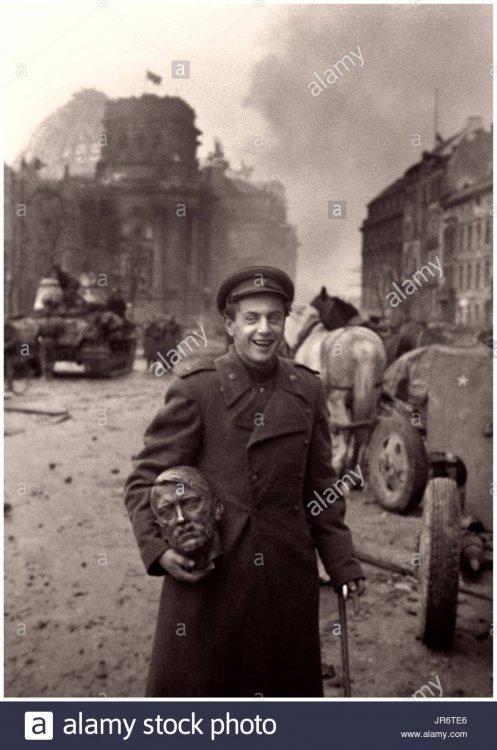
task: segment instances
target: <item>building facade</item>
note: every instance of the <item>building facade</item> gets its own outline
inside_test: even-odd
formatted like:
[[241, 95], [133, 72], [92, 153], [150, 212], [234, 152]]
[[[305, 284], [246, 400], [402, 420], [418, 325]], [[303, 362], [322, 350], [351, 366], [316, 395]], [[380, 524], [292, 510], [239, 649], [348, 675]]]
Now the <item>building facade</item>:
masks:
[[[411, 319], [426, 321], [441, 320], [474, 327], [487, 327], [491, 325], [492, 290], [492, 131], [485, 131], [479, 118], [470, 117], [463, 129], [447, 140], [438, 137], [434, 150], [424, 152], [421, 159], [407, 170], [402, 177], [368, 204], [368, 215], [361, 228], [363, 234], [362, 265], [363, 293], [362, 304], [366, 312], [382, 316], [395, 323]], [[415, 277], [422, 280], [416, 293], [407, 294], [400, 304], [392, 308], [387, 292]]]
[[[297, 241], [294, 228], [288, 224], [284, 188], [277, 182], [257, 183], [232, 171], [219, 143], [202, 166], [197, 159], [200, 131], [196, 128], [194, 110], [179, 97], [147, 95], [110, 101], [97, 92], [79, 92], [64, 109], [44, 122], [27, 150], [30, 160], [22, 159], [16, 170], [6, 167], [5, 194], [6, 232], [6, 311], [8, 315], [25, 314], [31, 309], [39, 279], [57, 262], [73, 274], [93, 272], [110, 287], [120, 287], [125, 297], [134, 304], [136, 319], [141, 322], [162, 313], [172, 313], [186, 323], [202, 318], [207, 322], [216, 319], [214, 296], [218, 283], [229, 271], [252, 263], [277, 264], [293, 275], [296, 267]], [[54, 145], [57, 133], [63, 134], [60, 154]], [[87, 112], [91, 116], [85, 129], [80, 122]], [[76, 146], [66, 129], [73, 127]], [[18, 205], [25, 205], [25, 216], [20, 217]], [[94, 159], [97, 146], [100, 158]], [[88, 103], [93, 96], [94, 109]], [[94, 115], [100, 106], [100, 118]], [[52, 130], [54, 138], [46, 138]]]
[[387, 296], [392, 284], [401, 276], [402, 266], [403, 209], [405, 201], [405, 179], [399, 179], [390, 185], [368, 204], [368, 216], [360, 229], [363, 233], [362, 254], [362, 308], [381, 317], [389, 317]]

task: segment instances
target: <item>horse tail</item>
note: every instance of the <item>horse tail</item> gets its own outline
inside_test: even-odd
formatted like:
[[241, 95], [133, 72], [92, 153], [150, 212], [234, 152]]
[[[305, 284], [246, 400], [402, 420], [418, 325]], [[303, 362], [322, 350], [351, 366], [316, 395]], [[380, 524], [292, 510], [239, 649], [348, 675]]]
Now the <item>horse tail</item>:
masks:
[[[368, 420], [373, 417], [376, 409], [377, 398], [375, 385], [376, 375], [376, 370], [374, 353], [369, 346], [364, 347], [354, 372], [352, 407], [352, 418], [353, 422]], [[360, 447], [367, 442], [370, 432], [369, 427], [365, 427], [354, 430], [354, 465], [357, 460]]]

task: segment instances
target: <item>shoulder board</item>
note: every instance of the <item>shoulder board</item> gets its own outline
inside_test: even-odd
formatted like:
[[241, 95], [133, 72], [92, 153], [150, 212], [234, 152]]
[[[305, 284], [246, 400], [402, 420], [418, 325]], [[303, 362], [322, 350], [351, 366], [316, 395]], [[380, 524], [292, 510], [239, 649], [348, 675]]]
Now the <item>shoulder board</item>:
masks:
[[174, 374], [181, 378], [185, 378], [190, 376], [199, 372], [208, 371], [215, 371], [215, 366], [214, 361], [210, 361], [199, 362], [195, 364], [183, 366], [180, 371], [179, 367]]
[[296, 367], [304, 369], [311, 373], [315, 375], [320, 375], [320, 372], [312, 369], [303, 364], [293, 361], [292, 364]]

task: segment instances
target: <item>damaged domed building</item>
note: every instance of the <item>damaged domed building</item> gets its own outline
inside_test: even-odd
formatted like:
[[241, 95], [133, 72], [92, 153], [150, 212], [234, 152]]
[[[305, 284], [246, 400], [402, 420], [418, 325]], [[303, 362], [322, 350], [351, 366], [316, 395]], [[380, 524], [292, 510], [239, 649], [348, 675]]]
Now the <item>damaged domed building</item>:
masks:
[[201, 132], [195, 125], [195, 111], [180, 97], [150, 95], [112, 100], [95, 90], [83, 90], [73, 95], [71, 101], [48, 117], [36, 130], [17, 166], [5, 168], [5, 249], [6, 311], [9, 316], [28, 312], [32, 306], [39, 278], [56, 262], [72, 274], [93, 273], [110, 288], [118, 286], [133, 305], [137, 322], [167, 311], [184, 321], [215, 320], [214, 293], [222, 278], [238, 267], [260, 263], [277, 265], [294, 276], [298, 244], [294, 227], [288, 223], [284, 188], [277, 180], [264, 183], [250, 180], [250, 169], [232, 170], [218, 141], [202, 165], [197, 155]]

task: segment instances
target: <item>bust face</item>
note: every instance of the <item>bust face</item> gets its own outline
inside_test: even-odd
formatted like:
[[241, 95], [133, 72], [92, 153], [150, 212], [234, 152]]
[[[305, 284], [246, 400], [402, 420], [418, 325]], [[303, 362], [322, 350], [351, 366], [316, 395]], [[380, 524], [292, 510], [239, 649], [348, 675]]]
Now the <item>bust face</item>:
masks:
[[154, 486], [151, 495], [151, 506], [164, 539], [169, 543], [174, 550], [187, 557], [193, 558], [207, 553], [212, 545], [215, 536], [216, 526], [222, 515], [223, 507], [220, 501], [208, 494], [201, 494], [182, 483], [173, 481], [166, 484]]

